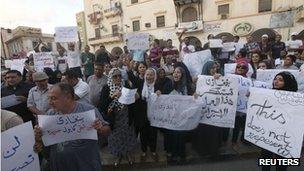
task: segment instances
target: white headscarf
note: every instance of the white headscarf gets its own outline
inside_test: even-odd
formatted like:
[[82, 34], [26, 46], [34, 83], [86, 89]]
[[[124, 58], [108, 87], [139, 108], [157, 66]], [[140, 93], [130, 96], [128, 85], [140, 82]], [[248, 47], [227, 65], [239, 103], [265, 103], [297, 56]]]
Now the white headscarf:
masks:
[[[157, 78], [157, 74], [155, 69], [153, 68], [148, 68], [145, 74], [144, 81], [144, 83], [142, 93], [142, 98], [144, 99], [148, 99], [151, 93], [154, 93], [154, 86]], [[154, 80], [152, 84], [148, 84], [146, 79], [147, 73], [148, 70], [153, 71], [154, 75]]]

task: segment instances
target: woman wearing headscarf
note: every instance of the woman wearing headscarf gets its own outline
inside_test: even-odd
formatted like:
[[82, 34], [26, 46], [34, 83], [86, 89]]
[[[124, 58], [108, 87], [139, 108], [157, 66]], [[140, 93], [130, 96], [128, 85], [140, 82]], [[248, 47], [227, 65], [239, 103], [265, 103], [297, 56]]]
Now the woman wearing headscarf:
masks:
[[[278, 90], [282, 90], [286, 91], [297, 92], [298, 90], [298, 84], [295, 78], [290, 72], [284, 71], [279, 73], [275, 76], [275, 77], [273, 81], [273, 89]], [[261, 158], [268, 158], [266, 159], [274, 158], [279, 159], [284, 157], [282, 157], [265, 149], [262, 149], [261, 154]], [[276, 170], [279, 171], [285, 171], [287, 170], [287, 166], [281, 165], [276, 165]], [[262, 166], [262, 171], [269, 171], [271, 170], [271, 166]]]
[[110, 150], [111, 154], [112, 154], [116, 157], [114, 163], [115, 167], [119, 165], [124, 154], [128, 160], [129, 164], [134, 164], [134, 158], [131, 154], [136, 144], [136, 140], [134, 128], [131, 121], [129, 117], [128, 106], [121, 104], [118, 100], [121, 94], [122, 87], [132, 88], [129, 82], [123, 82], [120, 70], [117, 68], [112, 68], [109, 73], [109, 78], [107, 84], [103, 88], [101, 92], [101, 101], [99, 107], [99, 109], [107, 116], [103, 117], [108, 121], [109, 121], [112, 129], [112, 131], [108, 138], [108, 146]]
[[[168, 162], [177, 163], [184, 162], [186, 158], [185, 149], [186, 140], [187, 134], [188, 132], [184, 131], [170, 130], [169, 129], [167, 134], [169, 147], [167, 150], [168, 156]], [[169, 94], [172, 95], [193, 95], [194, 91], [190, 83], [187, 81], [186, 74], [185, 70], [181, 67], [176, 67], [174, 70], [173, 74], [173, 78], [172, 89], [171, 89]], [[171, 154], [172, 156], [169, 155]]]
[[[192, 142], [194, 149], [202, 156], [216, 156], [220, 147], [222, 135], [222, 128], [210, 125], [204, 124], [199, 124], [199, 125], [194, 132], [193, 137], [195, 137]], [[203, 75], [214, 76], [218, 75], [219, 68], [219, 64], [213, 61], [208, 61], [203, 67], [202, 73], [201, 74]]]
[[141, 156], [141, 160], [144, 161], [147, 159], [147, 150], [149, 146], [152, 156], [151, 156], [153, 160], [158, 161], [158, 154], [156, 153], [157, 137], [157, 129], [151, 126], [147, 116], [147, 101], [151, 94], [157, 91], [155, 87], [155, 82], [157, 75], [155, 69], [146, 67], [145, 63], [141, 62], [137, 67], [137, 75], [134, 75], [131, 68], [133, 64], [131, 61], [127, 66], [127, 73], [129, 79], [137, 90], [139, 97], [132, 106], [132, 108], [130, 112], [132, 117], [134, 121], [134, 125], [136, 130], [136, 134], [140, 134], [141, 148], [142, 152]]

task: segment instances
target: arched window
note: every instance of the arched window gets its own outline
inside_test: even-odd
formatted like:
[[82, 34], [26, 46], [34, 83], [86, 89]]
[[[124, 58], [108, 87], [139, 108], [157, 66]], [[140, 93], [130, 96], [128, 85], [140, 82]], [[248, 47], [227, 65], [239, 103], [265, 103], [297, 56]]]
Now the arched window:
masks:
[[269, 38], [270, 41], [274, 41], [275, 40], [275, 36], [277, 33], [272, 29], [266, 28], [262, 28], [260, 29], [259, 29], [253, 32], [251, 35], [253, 37], [254, 41], [259, 42], [261, 41], [261, 37], [263, 34], [267, 34]]
[[227, 37], [227, 41], [229, 42], [233, 42], [233, 38], [234, 38], [232, 34], [227, 32], [222, 32], [224, 33], [220, 33], [215, 36], [216, 39], [221, 39], [222, 36], [226, 36]]
[[197, 19], [197, 10], [193, 7], [189, 7], [185, 9], [184, 9], [182, 13], [182, 22], [187, 22], [196, 21]]

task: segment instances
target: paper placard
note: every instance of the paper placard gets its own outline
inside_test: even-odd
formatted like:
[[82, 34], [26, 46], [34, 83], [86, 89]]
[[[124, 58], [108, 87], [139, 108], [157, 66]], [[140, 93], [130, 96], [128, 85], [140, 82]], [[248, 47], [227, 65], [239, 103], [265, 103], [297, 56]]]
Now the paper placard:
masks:
[[45, 69], [43, 68], [52, 68], [50, 69], [55, 70], [54, 62], [52, 54], [49, 52], [41, 52], [39, 53], [34, 53], [33, 56], [34, 64], [34, 68], [37, 72], [41, 72]]
[[195, 100], [193, 96], [171, 95], [160, 95], [158, 98], [156, 94], [152, 94], [148, 102], [148, 116], [151, 126], [173, 130], [191, 130], [197, 127], [199, 123], [201, 115], [201, 109], [203, 105], [199, 100]]
[[244, 138], [248, 141], [260, 147], [286, 158], [300, 158], [302, 146], [304, 130], [304, 117], [303, 113], [304, 109], [304, 94], [293, 92], [273, 90], [257, 88], [251, 88], [250, 91], [246, 121]]
[[19, 170], [26, 171], [40, 171], [40, 168], [38, 154], [33, 151], [34, 143], [35, 145], [35, 140], [33, 128], [31, 122], [26, 123], [22, 124], [9, 129], [1, 133], [1, 171], [15, 171]]
[[78, 40], [78, 31], [77, 27], [73, 26], [69, 26], [71, 27], [56, 27], [55, 30], [55, 42], [77, 42]]
[[135, 103], [135, 95], [137, 91], [137, 89], [130, 89], [123, 87], [121, 91], [121, 95], [118, 100], [121, 104], [125, 104], [128, 105], [134, 103]]
[[184, 59], [183, 57], [183, 62], [187, 67], [188, 68], [191, 75], [192, 76], [196, 76], [201, 74], [202, 72], [203, 67], [207, 62], [212, 60], [211, 50], [205, 50], [203, 51], [196, 52], [192, 53], [189, 53], [185, 54]]
[[237, 105], [238, 91], [238, 81], [236, 78], [225, 76], [215, 80], [213, 76], [199, 75], [196, 87], [196, 92], [200, 97], [200, 98], [206, 106], [203, 107], [201, 123], [215, 126], [222, 127], [234, 128], [235, 117]]
[[128, 33], [127, 36], [127, 45], [128, 49], [133, 50], [141, 49], [144, 50], [149, 49], [149, 34], [147, 33]]
[[96, 118], [94, 110], [84, 112], [65, 115], [55, 115], [51, 116], [45, 115], [38, 115], [38, 122], [40, 127], [42, 131], [42, 139], [45, 146], [56, 144], [62, 142], [80, 139], [90, 139], [97, 140], [97, 131], [91, 127]]

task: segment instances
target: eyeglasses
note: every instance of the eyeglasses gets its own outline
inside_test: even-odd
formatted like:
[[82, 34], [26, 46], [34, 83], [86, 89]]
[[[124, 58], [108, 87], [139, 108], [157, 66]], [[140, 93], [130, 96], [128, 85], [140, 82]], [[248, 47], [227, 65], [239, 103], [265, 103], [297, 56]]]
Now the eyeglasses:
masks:
[[247, 69], [247, 66], [241, 65], [237, 65], [236, 69], [237, 68], [244, 69]]
[[121, 78], [121, 75], [113, 75], [112, 78]]

